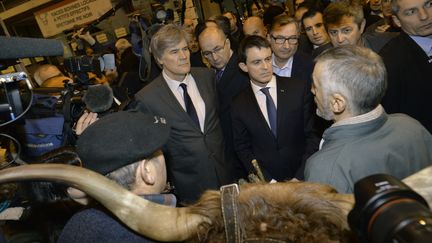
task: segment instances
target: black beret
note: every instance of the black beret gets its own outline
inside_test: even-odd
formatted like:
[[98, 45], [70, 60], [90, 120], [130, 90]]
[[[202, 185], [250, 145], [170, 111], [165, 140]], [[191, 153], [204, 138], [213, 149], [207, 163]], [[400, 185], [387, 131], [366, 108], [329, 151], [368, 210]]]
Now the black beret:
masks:
[[77, 144], [77, 152], [83, 163], [83, 166], [104, 175], [124, 166], [138, 161], [147, 158], [164, 145], [168, 139], [170, 130], [164, 118], [146, 114], [138, 111], [120, 111], [103, 117], [88, 127], [79, 137]]

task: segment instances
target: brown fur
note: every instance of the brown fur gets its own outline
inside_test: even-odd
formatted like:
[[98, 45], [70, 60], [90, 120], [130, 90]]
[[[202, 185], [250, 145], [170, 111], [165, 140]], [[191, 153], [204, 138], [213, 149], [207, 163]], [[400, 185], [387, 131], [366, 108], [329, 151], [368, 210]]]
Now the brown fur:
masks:
[[[342, 241], [347, 228], [346, 213], [339, 206], [340, 200], [336, 195], [336, 191], [330, 187], [311, 183], [286, 182], [273, 184], [255, 184], [242, 186], [238, 201], [239, 214], [242, 219], [240, 225], [245, 242], [294, 242], [298, 243], [323, 242], [337, 242]], [[225, 242], [225, 233], [221, 210], [220, 195], [219, 191], [207, 191], [196, 204], [190, 207], [191, 213], [202, 215], [210, 219], [211, 223], [202, 223], [199, 227], [196, 237], [192, 242]]]

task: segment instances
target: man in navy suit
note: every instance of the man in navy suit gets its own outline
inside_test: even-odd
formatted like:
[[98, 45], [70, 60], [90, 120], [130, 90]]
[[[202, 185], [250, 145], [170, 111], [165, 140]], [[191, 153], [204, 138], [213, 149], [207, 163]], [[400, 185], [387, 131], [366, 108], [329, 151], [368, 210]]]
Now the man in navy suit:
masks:
[[241, 164], [238, 160], [233, 147], [232, 131], [230, 109], [233, 98], [243, 89], [248, 86], [249, 80], [248, 76], [238, 68], [237, 54], [231, 48], [231, 42], [219, 27], [206, 27], [200, 34], [198, 39], [201, 47], [203, 56], [207, 59], [208, 63], [215, 69], [216, 76], [215, 80], [218, 97], [219, 109], [219, 115], [224, 136], [226, 153], [228, 159], [235, 165], [238, 178], [245, 177], [245, 175], [241, 172], [244, 171]]
[[284, 180], [296, 177], [301, 179], [303, 174], [303, 164], [306, 158], [316, 151], [318, 147], [318, 139], [313, 130], [313, 101], [309, 85], [304, 81], [294, 78], [281, 77], [273, 75], [271, 46], [265, 38], [258, 36], [247, 36], [241, 44], [239, 50], [239, 67], [250, 75], [250, 86], [241, 92], [234, 100], [232, 106], [233, 131], [235, 150], [248, 172], [254, 172], [251, 161], [256, 159], [260, 166], [266, 179]]

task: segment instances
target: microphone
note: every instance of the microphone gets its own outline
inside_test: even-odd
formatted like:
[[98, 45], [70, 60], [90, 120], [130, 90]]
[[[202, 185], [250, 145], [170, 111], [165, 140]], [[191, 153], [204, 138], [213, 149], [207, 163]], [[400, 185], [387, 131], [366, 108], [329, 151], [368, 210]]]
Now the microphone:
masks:
[[56, 40], [37, 38], [13, 37], [0, 36], [0, 60], [12, 59], [32, 57], [47, 56], [63, 56], [63, 46], [60, 41]]
[[101, 113], [106, 111], [110, 109], [112, 105], [114, 98], [112, 89], [107, 85], [100, 84], [98, 85], [94, 85], [88, 86], [88, 87], [87, 91], [83, 97], [83, 100], [88, 110], [95, 113]]

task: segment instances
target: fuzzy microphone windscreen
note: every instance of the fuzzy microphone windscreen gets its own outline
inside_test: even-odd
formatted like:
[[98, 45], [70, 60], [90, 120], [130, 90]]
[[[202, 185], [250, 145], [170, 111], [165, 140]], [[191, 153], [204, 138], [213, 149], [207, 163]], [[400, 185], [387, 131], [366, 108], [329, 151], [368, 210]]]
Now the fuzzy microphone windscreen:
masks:
[[113, 101], [113, 92], [111, 88], [107, 85], [100, 84], [98, 85], [94, 85], [88, 86], [88, 88], [87, 92], [83, 95], [83, 100], [86, 105], [87, 109], [91, 111], [92, 112], [99, 113], [104, 112], [110, 109], [112, 105]]

